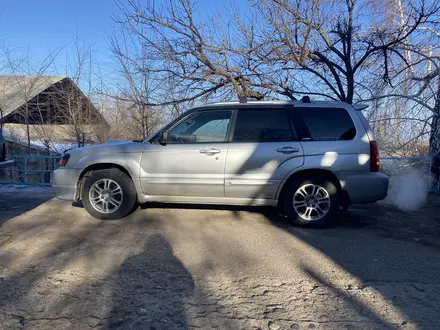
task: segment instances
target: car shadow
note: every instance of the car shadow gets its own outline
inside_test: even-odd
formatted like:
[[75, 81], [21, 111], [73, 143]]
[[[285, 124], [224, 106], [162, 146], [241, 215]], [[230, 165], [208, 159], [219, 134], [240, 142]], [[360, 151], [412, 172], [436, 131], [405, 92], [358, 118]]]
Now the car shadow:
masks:
[[[174, 209], [197, 210], [231, 211], [235, 219], [241, 219], [240, 212], [258, 213], [264, 216], [275, 226], [288, 230], [294, 226], [280, 211], [277, 207], [263, 206], [233, 205], [202, 204], [182, 203], [171, 203], [151, 202], [140, 205], [140, 209]], [[358, 228], [369, 226], [377, 224], [377, 219], [373, 217], [369, 217], [368, 214], [357, 214], [354, 217], [352, 212], [341, 211], [339, 213], [335, 223], [330, 227], [324, 227], [320, 229], [327, 229], [339, 227]]]
[[4, 186], [0, 185], [0, 227], [9, 220], [38, 207], [40, 205], [55, 197], [50, 189], [44, 189], [33, 192], [32, 187], [22, 186], [16, 186], [11, 190], [11, 185]]
[[242, 218], [240, 212], [244, 212], [257, 213], [264, 215], [272, 221], [281, 223], [286, 220], [282, 215], [278, 214], [277, 209], [273, 207], [261, 206], [233, 205], [204, 204], [178, 203], [169, 203], [152, 202], [148, 203], [145, 203], [139, 206], [142, 209], [174, 209], [197, 210], [209, 210], [224, 211], [228, 211], [232, 212], [234, 219], [239, 220]]

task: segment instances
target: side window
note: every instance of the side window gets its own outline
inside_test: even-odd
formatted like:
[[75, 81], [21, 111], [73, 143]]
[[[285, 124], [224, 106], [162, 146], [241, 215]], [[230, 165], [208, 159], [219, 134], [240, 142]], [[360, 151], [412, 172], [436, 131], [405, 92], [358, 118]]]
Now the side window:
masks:
[[356, 134], [356, 129], [350, 116], [345, 109], [335, 108], [319, 108], [309, 107], [301, 109], [301, 115], [313, 141], [326, 141], [349, 140], [353, 139]]
[[195, 114], [185, 119], [180, 123], [168, 132], [167, 143], [173, 144], [184, 143], [193, 143], [216, 142], [225, 142], [231, 119], [232, 111], [227, 111], [221, 110], [219, 111], [206, 111]]
[[287, 115], [283, 109], [266, 109], [262, 110], [238, 110], [236, 125], [233, 140], [235, 142], [269, 142], [288, 141], [292, 140], [292, 134]]

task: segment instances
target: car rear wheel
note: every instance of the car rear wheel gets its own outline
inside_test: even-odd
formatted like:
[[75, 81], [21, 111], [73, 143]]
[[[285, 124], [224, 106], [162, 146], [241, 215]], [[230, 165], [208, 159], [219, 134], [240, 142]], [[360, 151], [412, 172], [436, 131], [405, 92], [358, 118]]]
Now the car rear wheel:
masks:
[[340, 205], [338, 192], [337, 188], [333, 182], [324, 176], [318, 175], [314, 175], [307, 177], [301, 177], [293, 181], [284, 195], [284, 202], [285, 212], [288, 218], [295, 224], [303, 226], [327, 226], [333, 223], [336, 218]]
[[92, 216], [99, 219], [108, 220], [118, 219], [127, 215], [133, 211], [137, 203], [136, 190], [130, 176], [117, 169], [113, 168], [94, 171], [91, 176], [87, 178], [83, 186], [81, 195], [83, 204], [88, 213]]

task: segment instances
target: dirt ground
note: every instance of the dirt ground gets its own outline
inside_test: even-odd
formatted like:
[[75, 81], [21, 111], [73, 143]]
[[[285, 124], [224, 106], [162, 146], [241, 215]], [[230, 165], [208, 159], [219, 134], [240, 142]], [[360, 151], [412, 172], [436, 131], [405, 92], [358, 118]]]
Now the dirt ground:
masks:
[[101, 221], [91, 218], [83, 209], [53, 198], [50, 190], [0, 189], [0, 329], [86, 329], [90, 328], [151, 329], [364, 329], [440, 329], [440, 197], [432, 196], [418, 212], [405, 213], [385, 204], [352, 207], [335, 227], [327, 229], [302, 229], [291, 226], [269, 209], [226, 208], [152, 204], [143, 208], [121, 221]]

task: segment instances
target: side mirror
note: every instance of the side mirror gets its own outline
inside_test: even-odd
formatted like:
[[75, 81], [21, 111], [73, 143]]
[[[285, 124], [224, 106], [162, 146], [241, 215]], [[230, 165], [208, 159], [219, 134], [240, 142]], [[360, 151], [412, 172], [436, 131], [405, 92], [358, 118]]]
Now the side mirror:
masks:
[[164, 130], [165, 131], [161, 131], [159, 137], [159, 144], [160, 144], [164, 146], [167, 144], [168, 135], [168, 131]]

